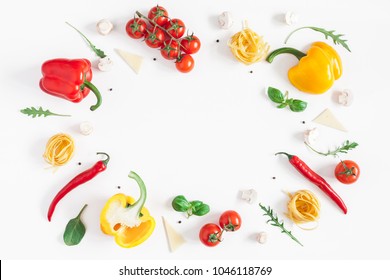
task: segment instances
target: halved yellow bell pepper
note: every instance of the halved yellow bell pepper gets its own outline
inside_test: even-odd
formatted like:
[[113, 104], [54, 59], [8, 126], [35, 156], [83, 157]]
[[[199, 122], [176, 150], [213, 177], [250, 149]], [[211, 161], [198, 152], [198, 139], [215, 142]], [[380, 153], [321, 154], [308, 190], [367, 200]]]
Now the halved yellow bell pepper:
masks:
[[271, 63], [276, 56], [280, 54], [287, 53], [295, 55], [299, 61], [297, 65], [289, 69], [288, 73], [288, 77], [291, 83], [299, 90], [307, 93], [320, 94], [325, 92], [331, 88], [335, 80], [339, 79], [342, 74], [342, 64], [341, 59], [337, 52], [329, 45], [323, 42], [314, 42], [306, 54], [296, 49], [287, 47], [278, 49], [270, 53], [266, 60]]
[[133, 198], [124, 194], [119, 193], [111, 197], [106, 203], [101, 213], [100, 220], [100, 224], [101, 228], [104, 233], [115, 237], [115, 241], [120, 247], [129, 248], [139, 245], [149, 238], [153, 232], [155, 227], [155, 221], [153, 217], [151, 217], [149, 211], [144, 206], [147, 196], [145, 184], [139, 176], [134, 172], [130, 172], [128, 176], [136, 181], [140, 189], [140, 196], [137, 201]]

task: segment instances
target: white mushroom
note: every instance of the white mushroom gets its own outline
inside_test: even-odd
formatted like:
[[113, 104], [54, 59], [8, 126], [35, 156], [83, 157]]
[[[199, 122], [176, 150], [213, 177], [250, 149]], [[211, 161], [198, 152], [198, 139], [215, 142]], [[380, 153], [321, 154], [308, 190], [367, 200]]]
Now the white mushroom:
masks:
[[299, 18], [297, 14], [291, 11], [288, 11], [285, 15], [285, 20], [286, 24], [291, 25], [296, 24], [298, 22]]
[[258, 243], [262, 244], [266, 243], [267, 239], [267, 233], [265, 232], [261, 232], [257, 234], [256, 238], [257, 242], [260, 242]]
[[248, 189], [250, 190], [245, 190], [241, 191], [241, 198], [251, 204], [252, 203], [256, 200], [257, 196], [257, 192], [253, 189]]
[[93, 131], [93, 127], [91, 123], [87, 121], [85, 121], [80, 124], [80, 132], [84, 135], [88, 135], [92, 133]]
[[307, 144], [311, 145], [312, 144], [318, 139], [319, 135], [319, 131], [317, 127], [313, 127], [315, 128], [309, 129], [304, 131], [304, 140]]
[[106, 56], [102, 58], [99, 58], [98, 67], [99, 70], [106, 72], [106, 71], [110, 71], [113, 65], [113, 61], [107, 56]]
[[338, 102], [343, 105], [346, 106], [350, 106], [352, 104], [353, 100], [353, 96], [352, 92], [349, 89], [345, 89], [341, 91], [338, 97]]
[[219, 15], [218, 20], [219, 26], [223, 29], [229, 29], [233, 24], [233, 17], [231, 13], [226, 11]]
[[110, 33], [113, 28], [113, 24], [107, 19], [103, 19], [99, 21], [96, 26], [98, 32], [102, 35], [106, 35]]

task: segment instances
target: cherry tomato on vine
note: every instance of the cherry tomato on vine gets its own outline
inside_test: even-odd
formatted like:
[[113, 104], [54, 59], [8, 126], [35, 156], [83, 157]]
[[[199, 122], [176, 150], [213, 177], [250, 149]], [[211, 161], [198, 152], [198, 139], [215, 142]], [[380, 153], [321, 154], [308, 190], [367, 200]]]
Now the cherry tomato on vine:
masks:
[[185, 31], [185, 26], [182, 20], [178, 19], [170, 19], [164, 26], [164, 27], [167, 31], [170, 34], [175, 38], [177, 39], [182, 37], [184, 35]]
[[194, 67], [195, 63], [193, 57], [189, 54], [184, 54], [180, 56], [177, 59], [175, 63], [177, 70], [178, 70], [183, 73], [187, 73], [191, 71]]
[[337, 180], [344, 184], [350, 184], [355, 183], [358, 179], [360, 175], [360, 168], [358, 164], [351, 160], [344, 160], [337, 164], [335, 168], [335, 176]]
[[185, 37], [180, 41], [181, 47], [180, 47], [182, 51], [188, 54], [193, 54], [199, 51], [200, 47], [201, 47], [201, 43], [198, 37], [193, 35], [190, 35]]
[[205, 245], [209, 247], [213, 247], [217, 245], [221, 242], [221, 238], [222, 232], [221, 228], [216, 224], [212, 223], [207, 223], [209, 224], [206, 224], [200, 229], [199, 236], [200, 241]]
[[228, 210], [224, 212], [220, 215], [219, 222], [220, 227], [226, 231], [236, 231], [239, 229], [240, 229], [242, 222], [241, 217], [236, 211], [232, 210]]
[[130, 20], [129, 20], [126, 25], [126, 31], [128, 35], [132, 38], [137, 39], [143, 38], [145, 35], [146, 30], [147, 26], [146, 22], [143, 19], [139, 18], [134, 18]]
[[180, 48], [178, 43], [176, 41], [168, 39], [163, 44], [160, 51], [162, 56], [166, 59], [170, 60], [177, 59], [177, 56], [178, 58]]
[[167, 10], [163, 7], [157, 5], [156, 7], [151, 8], [148, 14], [148, 18], [156, 23], [161, 26], [163, 26], [169, 21], [168, 14]]
[[145, 39], [146, 44], [150, 47], [153, 48], [158, 48], [162, 46], [165, 40], [165, 35], [164, 31], [157, 27], [153, 27], [146, 30]]

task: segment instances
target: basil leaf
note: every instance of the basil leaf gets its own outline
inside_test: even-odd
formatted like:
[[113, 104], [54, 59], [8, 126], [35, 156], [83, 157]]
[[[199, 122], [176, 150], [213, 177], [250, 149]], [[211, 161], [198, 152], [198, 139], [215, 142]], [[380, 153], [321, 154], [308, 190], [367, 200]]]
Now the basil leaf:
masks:
[[285, 103], [283, 103], [279, 105], [278, 104], [277, 108], [284, 108], [289, 104]]
[[285, 100], [285, 95], [278, 89], [272, 87], [268, 87], [268, 92], [267, 90], [268, 96], [273, 102], [278, 103], [283, 103]]
[[172, 206], [174, 209], [175, 210], [179, 212], [186, 212], [191, 206], [191, 205], [183, 195], [179, 195], [175, 197], [172, 202]]
[[307, 102], [295, 99], [294, 99], [290, 102], [289, 103], [289, 107], [291, 110], [292, 111], [297, 112], [301, 112], [305, 110], [307, 106]]
[[201, 216], [205, 215], [210, 212], [210, 207], [206, 204], [202, 203], [202, 204], [197, 207], [198, 208], [193, 209], [192, 214], [197, 216]]
[[63, 237], [63, 239], [66, 245], [71, 246], [79, 244], [83, 238], [85, 234], [86, 230], [84, 225], [82, 222], [80, 217], [82, 213], [87, 206], [87, 204], [86, 203], [79, 213], [78, 216], [70, 220], [66, 226], [65, 231]]

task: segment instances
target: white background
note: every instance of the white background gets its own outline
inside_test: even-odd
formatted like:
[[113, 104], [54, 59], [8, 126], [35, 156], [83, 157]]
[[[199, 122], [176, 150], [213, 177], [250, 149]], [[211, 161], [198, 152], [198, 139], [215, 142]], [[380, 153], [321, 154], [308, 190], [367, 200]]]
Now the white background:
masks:
[[[388, 126], [389, 89], [388, 18], [385, 1], [277, 1], [233, 0], [193, 1], [158, 1], [169, 11], [171, 16], [181, 18], [202, 41], [201, 51], [194, 55], [196, 67], [189, 75], [177, 72], [173, 63], [163, 59], [157, 51], [125, 35], [124, 26], [137, 10], [144, 13], [157, 3], [153, 1], [50, 1], [46, 0], [26, 1], [14, 0], [1, 10], [2, 41], [1, 48], [1, 84], [2, 102], [0, 166], [0, 204], [1, 210], [0, 259], [138, 259], [204, 260], [221, 259], [237, 260], [328, 259], [389, 259], [390, 245], [388, 238], [388, 201], [390, 193], [387, 177], [389, 152], [385, 133]], [[339, 46], [335, 46], [344, 64], [344, 74], [326, 94], [310, 95], [298, 91], [287, 80], [287, 70], [296, 64], [296, 59], [288, 55], [278, 57], [273, 64], [262, 62], [247, 67], [234, 59], [227, 46], [228, 39], [240, 29], [244, 20], [275, 49], [284, 46], [283, 41], [294, 28], [308, 25], [333, 29], [346, 35], [352, 53]], [[77, 27], [99, 48], [103, 50], [114, 60], [115, 66], [111, 72], [100, 72], [95, 68], [93, 82], [103, 94], [103, 105], [92, 113], [89, 108], [95, 101], [92, 93], [78, 105], [47, 95], [39, 89], [40, 67], [45, 60], [60, 57], [89, 59], [95, 63], [97, 58], [65, 20]], [[156, 220], [156, 230], [144, 244], [131, 249], [123, 249], [116, 245], [112, 237], [104, 235], [99, 229], [99, 214], [106, 200], [119, 191], [137, 197], [138, 191], [135, 182], [126, 177], [132, 169], [144, 179], [148, 189], [147, 207]], [[305, 246], [299, 246], [276, 228], [267, 224], [257, 203], [270, 205], [283, 219], [288, 197], [282, 191], [293, 192], [300, 189], [308, 189], [316, 193], [322, 205], [319, 227], [312, 231], [303, 231], [284, 217], [285, 224]], [[333, 176], [333, 170], [339, 159], [319, 156], [308, 150], [303, 143], [303, 131], [318, 126], [321, 135], [315, 147], [323, 151], [349, 140], [359, 142], [359, 147], [342, 158], [359, 162], [362, 174], [358, 182], [349, 186], [340, 184]], [[345, 201], [350, 211], [343, 215], [336, 205], [290, 166], [286, 158], [273, 156], [280, 150], [298, 155], [329, 182]], [[224, 241], [215, 248], [206, 248], [198, 241], [198, 230], [204, 223], [217, 222], [220, 213], [231, 208], [242, 214], [243, 226], [238, 232], [226, 234]], [[100, 157], [95, 154], [100, 151], [110, 154], [111, 160], [106, 171], [68, 195], [59, 203], [51, 223], [46, 220], [47, 209], [56, 192], [77, 174], [93, 165]], [[47, 139], [59, 132], [70, 133], [77, 144], [74, 159], [54, 173], [42, 159]], [[291, 96], [308, 101], [307, 111], [299, 113], [279, 109], [265, 96], [265, 88], [269, 85], [289, 91]], [[208, 203], [212, 210], [207, 216], [186, 218], [172, 209], [169, 202], [178, 194]], [[66, 223], [77, 214], [86, 202], [88, 206], [82, 217], [88, 231], [79, 246], [64, 246], [62, 236]], [[161, 217], [165, 217], [188, 241], [174, 253], [169, 252]], [[288, 45], [305, 51], [316, 40], [326, 41], [322, 34], [309, 30], [300, 30], [290, 40]], [[330, 109], [348, 129], [347, 133], [311, 123], [313, 119], [326, 108]], [[137, 76], [114, 52], [115, 47], [145, 57], [141, 72]], [[31, 106], [42, 107], [58, 113], [71, 114], [70, 118], [52, 117], [32, 119], [20, 113], [20, 109]], [[334, 100], [338, 91], [349, 88], [356, 96], [352, 107], [343, 107]], [[235, 21], [230, 31], [218, 28], [217, 16], [224, 11], [231, 11]], [[101, 18], [109, 18], [116, 27], [108, 36], [99, 35], [94, 26]], [[239, 190], [255, 188], [259, 195], [256, 203], [250, 205], [239, 199]], [[294, 27], [283, 23], [283, 14], [288, 11], [299, 13], [299, 21]], [[79, 131], [81, 121], [90, 121], [94, 126], [94, 133], [84, 137]], [[260, 230], [268, 232], [268, 243], [259, 245], [254, 238]]]

